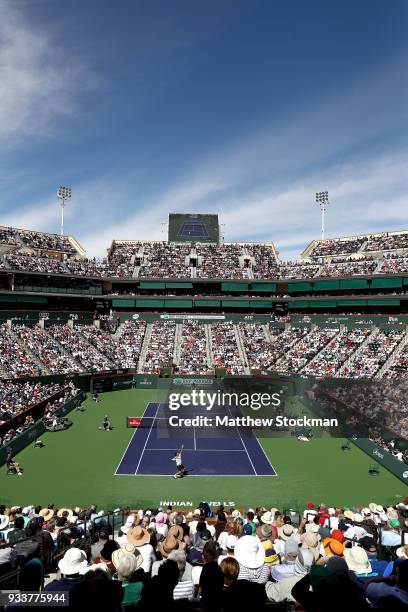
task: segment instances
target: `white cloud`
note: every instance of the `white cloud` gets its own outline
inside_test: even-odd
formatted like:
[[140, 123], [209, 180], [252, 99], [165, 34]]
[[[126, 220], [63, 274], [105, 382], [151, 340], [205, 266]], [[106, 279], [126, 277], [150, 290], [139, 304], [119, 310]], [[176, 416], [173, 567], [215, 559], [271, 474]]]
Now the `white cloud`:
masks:
[[[91, 255], [102, 254], [113, 238], [132, 239], [165, 239], [160, 223], [166, 219], [169, 212], [219, 212], [221, 223], [225, 223], [226, 240], [269, 240], [274, 242], [285, 258], [296, 258], [311, 239], [319, 237], [320, 223], [320, 212], [314, 201], [314, 193], [322, 175], [312, 173], [307, 178], [292, 182], [290, 186], [272, 184], [256, 189], [245, 189], [239, 196], [230, 194], [229, 188], [235, 186], [220, 183], [188, 182], [132, 215], [121, 217], [118, 209], [114, 223], [104, 223], [102, 219], [97, 221], [97, 232], [88, 224], [83, 225], [82, 243]], [[408, 184], [404, 169], [408, 166], [408, 152], [397, 155], [383, 156], [374, 160], [334, 165], [324, 171], [324, 187], [329, 189], [331, 200], [326, 222], [327, 234], [332, 236], [408, 227], [407, 209], [404, 205]], [[113, 190], [105, 196], [112, 201], [115, 195]]]
[[65, 118], [75, 112], [74, 96], [82, 86], [90, 80], [85, 78], [86, 68], [73, 57], [67, 57], [48, 31], [44, 28], [29, 22], [26, 14], [10, 2], [0, 0], [0, 142], [4, 148], [7, 143], [10, 147], [34, 135], [43, 137], [52, 131], [58, 118]]

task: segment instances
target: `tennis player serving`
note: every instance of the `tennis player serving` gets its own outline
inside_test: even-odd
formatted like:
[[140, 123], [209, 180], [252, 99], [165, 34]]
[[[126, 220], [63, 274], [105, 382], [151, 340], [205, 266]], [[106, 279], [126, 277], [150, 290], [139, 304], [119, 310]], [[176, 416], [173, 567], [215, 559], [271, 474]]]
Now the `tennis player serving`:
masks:
[[175, 461], [176, 465], [176, 473], [174, 474], [174, 478], [181, 478], [186, 475], [187, 471], [185, 467], [182, 462], [182, 451], [184, 447], [184, 445], [182, 445], [180, 449], [181, 450], [176, 451], [173, 458], [172, 457], [172, 461]]

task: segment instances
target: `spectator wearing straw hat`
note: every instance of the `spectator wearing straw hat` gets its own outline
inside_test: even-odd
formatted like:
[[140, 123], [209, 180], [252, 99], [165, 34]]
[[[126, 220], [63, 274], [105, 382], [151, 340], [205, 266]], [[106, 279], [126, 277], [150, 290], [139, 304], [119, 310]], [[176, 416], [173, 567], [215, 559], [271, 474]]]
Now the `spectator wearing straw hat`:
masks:
[[271, 524], [264, 524], [257, 529], [257, 534], [265, 551], [265, 562], [270, 566], [280, 563], [280, 558], [274, 547], [275, 533]]
[[128, 543], [132, 545], [139, 550], [143, 558], [143, 562], [142, 567], [146, 573], [150, 573], [151, 569], [153, 563], [156, 559], [152, 545], [150, 543], [150, 535], [145, 529], [140, 526], [136, 526], [129, 531], [127, 535]]
[[354, 547], [344, 549], [344, 558], [346, 562], [349, 569], [354, 573], [357, 578], [366, 578], [372, 574], [372, 567], [370, 562], [368, 558], [367, 552], [362, 547], [358, 546], [352, 546]]
[[310, 532], [301, 534], [300, 539], [301, 546], [302, 550], [307, 549], [311, 549], [315, 562], [319, 559], [320, 555], [319, 548], [319, 540], [317, 534]]

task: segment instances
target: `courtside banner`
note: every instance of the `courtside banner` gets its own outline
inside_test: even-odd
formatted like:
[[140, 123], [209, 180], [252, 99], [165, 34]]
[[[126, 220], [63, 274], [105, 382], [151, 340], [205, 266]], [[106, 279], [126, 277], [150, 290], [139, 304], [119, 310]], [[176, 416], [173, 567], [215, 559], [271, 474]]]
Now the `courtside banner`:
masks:
[[371, 440], [362, 438], [350, 438], [350, 441], [370, 456], [373, 460], [375, 462], [381, 465], [400, 479], [406, 484], [408, 484], [408, 465], [392, 456], [389, 452], [385, 451]]

